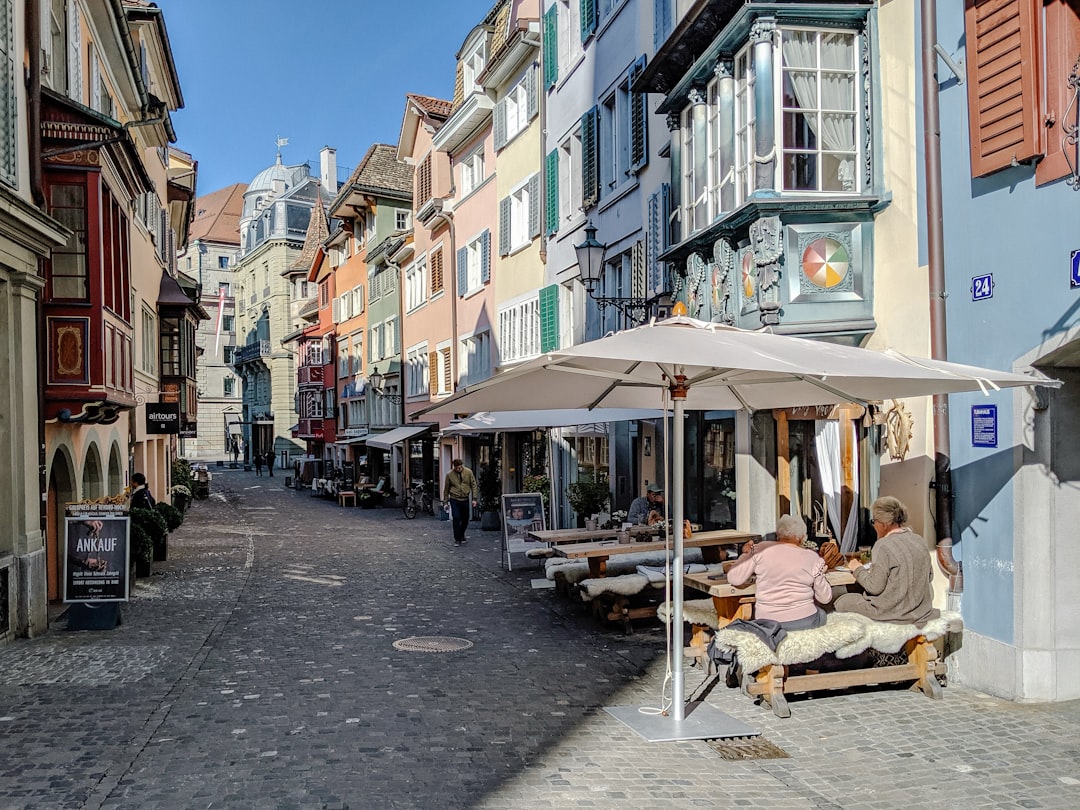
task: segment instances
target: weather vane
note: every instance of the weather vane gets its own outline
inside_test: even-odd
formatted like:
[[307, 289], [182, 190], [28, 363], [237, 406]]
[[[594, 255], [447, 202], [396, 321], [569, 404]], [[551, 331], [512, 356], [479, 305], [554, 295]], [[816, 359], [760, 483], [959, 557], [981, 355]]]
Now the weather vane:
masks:
[[288, 138], [277, 137], [275, 141], [277, 148], [277, 156], [278, 162], [281, 162], [281, 147], [282, 147], [288, 144]]

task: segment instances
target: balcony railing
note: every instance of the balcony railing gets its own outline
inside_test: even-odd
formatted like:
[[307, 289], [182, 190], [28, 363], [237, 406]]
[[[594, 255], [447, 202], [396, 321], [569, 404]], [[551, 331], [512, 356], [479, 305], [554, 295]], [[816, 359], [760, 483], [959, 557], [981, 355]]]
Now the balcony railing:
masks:
[[268, 340], [261, 340], [256, 342], [247, 344], [237, 349], [234, 354], [233, 364], [237, 365], [271, 355], [271, 342]]

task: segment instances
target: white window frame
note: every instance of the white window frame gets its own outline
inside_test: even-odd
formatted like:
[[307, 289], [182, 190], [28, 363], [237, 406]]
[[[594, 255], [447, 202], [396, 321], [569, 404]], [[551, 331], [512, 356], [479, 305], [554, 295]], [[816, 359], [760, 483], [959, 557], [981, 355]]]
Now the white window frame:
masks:
[[466, 245], [466, 266], [465, 270], [466, 286], [466, 295], [478, 290], [483, 287], [482, 274], [483, 248], [483, 238], [478, 236]]
[[468, 195], [483, 183], [485, 178], [485, 165], [483, 148], [482, 146], [460, 160], [461, 192], [460, 196], [464, 197]]
[[528, 245], [531, 241], [529, 222], [530, 203], [539, 201], [531, 201], [529, 193], [529, 180], [525, 181], [509, 194], [510, 204], [510, 253], [518, 250]]
[[411, 264], [405, 271], [405, 300], [406, 312], [411, 312], [424, 305], [428, 299], [428, 276], [427, 257], [423, 256]]
[[400, 231], [407, 231], [411, 226], [411, 211], [407, 209], [395, 209], [395, 230]]
[[525, 299], [505, 305], [498, 310], [499, 344], [499, 360], [500, 366], [524, 361], [540, 355], [540, 315], [539, 294], [533, 294]]
[[426, 341], [409, 348], [406, 353], [406, 396], [411, 397], [429, 395], [430, 381], [428, 346]]
[[558, 171], [559, 215], [562, 222], [572, 220], [581, 210], [583, 205], [582, 150], [582, 135], [579, 123], [571, 131], [560, 143], [558, 153]]
[[564, 78], [569, 72], [571, 67], [582, 56], [583, 46], [581, 41], [580, 10], [580, 0], [557, 0], [558, 16], [557, 36], [559, 76]]
[[491, 363], [491, 331], [483, 330], [462, 337], [459, 346], [459, 382], [463, 385], [473, 384], [490, 377], [492, 372]]
[[[505, 141], [509, 142], [521, 132], [527, 128], [529, 123], [528, 104], [527, 73], [522, 75], [512, 88], [506, 93], [504, 101], [505, 115]], [[532, 70], [531, 66], [527, 70]]]
[[599, 131], [598, 166], [601, 198], [609, 195], [619, 189], [630, 177], [631, 106], [630, 101], [629, 80], [624, 77], [601, 101], [599, 108], [600, 112], [598, 125]]
[[482, 90], [475, 79], [483, 72], [486, 65], [486, 43], [485, 38], [481, 37], [462, 58], [463, 95], [467, 97]]

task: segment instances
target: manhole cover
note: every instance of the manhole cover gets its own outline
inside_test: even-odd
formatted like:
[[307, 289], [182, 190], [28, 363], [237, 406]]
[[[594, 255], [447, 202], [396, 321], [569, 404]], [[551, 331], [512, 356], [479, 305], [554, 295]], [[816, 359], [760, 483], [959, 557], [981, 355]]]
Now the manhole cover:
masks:
[[444, 637], [410, 637], [393, 642], [393, 647], [399, 650], [406, 651], [436, 653], [452, 652], [464, 650], [473, 646], [472, 642], [462, 638]]
[[761, 737], [743, 737], [706, 740], [705, 742], [725, 760], [770, 759], [790, 758], [788, 754], [775, 745]]

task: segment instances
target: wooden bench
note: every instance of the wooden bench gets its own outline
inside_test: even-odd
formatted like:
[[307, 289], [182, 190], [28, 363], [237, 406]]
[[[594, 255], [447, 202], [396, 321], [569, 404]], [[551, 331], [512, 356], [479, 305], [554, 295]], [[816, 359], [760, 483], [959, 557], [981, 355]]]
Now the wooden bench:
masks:
[[339, 491], [337, 495], [339, 506], [343, 507], [347, 505], [356, 507], [357, 503], [356, 491]]

